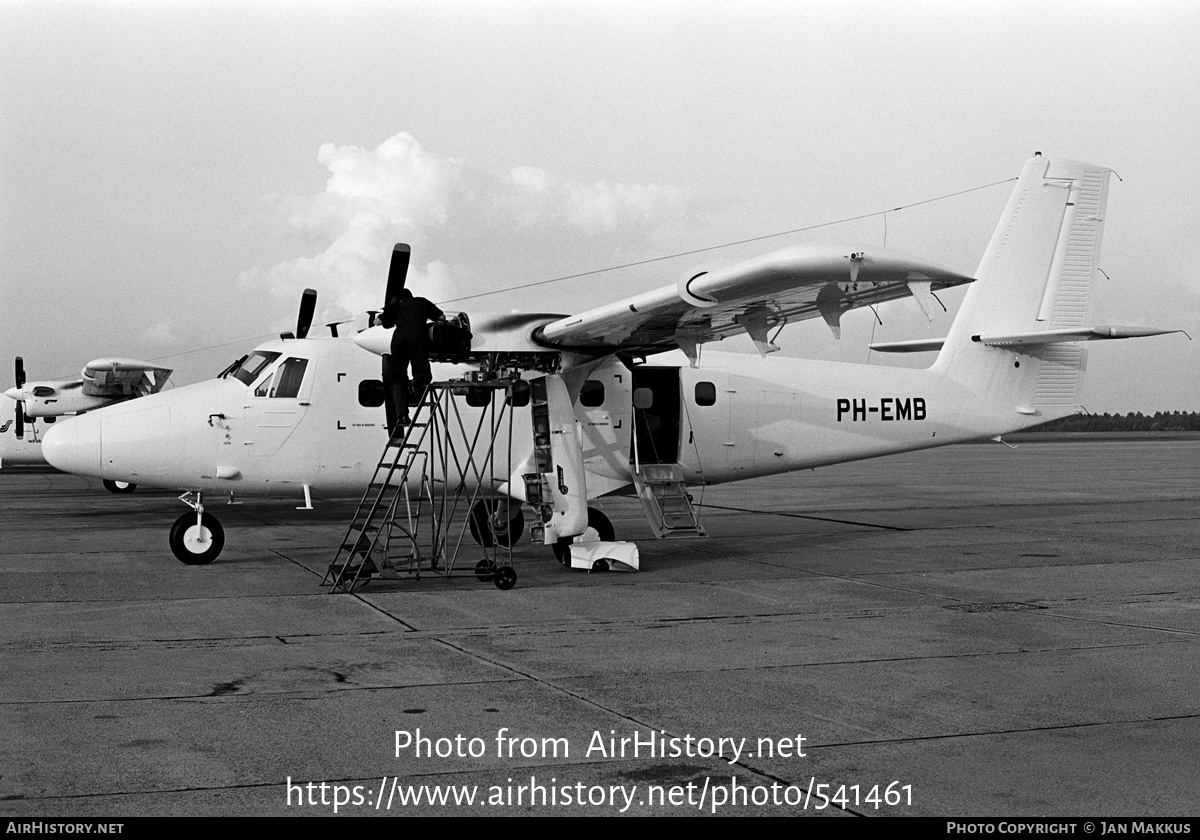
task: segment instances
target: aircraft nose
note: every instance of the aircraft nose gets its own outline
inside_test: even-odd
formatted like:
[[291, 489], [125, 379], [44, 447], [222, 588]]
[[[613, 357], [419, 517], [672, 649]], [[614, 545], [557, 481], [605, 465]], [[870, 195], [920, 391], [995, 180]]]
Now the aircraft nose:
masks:
[[58, 421], [45, 432], [42, 443], [42, 455], [54, 467], [65, 472], [80, 474], [89, 474], [97, 472], [100, 466], [100, 440], [97, 428], [94, 434], [89, 434], [85, 426], [92, 425], [83, 423], [86, 416]]

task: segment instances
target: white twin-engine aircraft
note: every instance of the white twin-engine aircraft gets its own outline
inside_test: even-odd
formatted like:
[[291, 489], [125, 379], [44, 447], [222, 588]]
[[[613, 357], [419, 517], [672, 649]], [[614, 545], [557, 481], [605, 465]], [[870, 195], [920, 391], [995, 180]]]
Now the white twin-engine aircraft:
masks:
[[[27, 381], [23, 359], [15, 357], [15, 386], [5, 391], [4, 395], [15, 401], [13, 416], [0, 422], [0, 464], [46, 464], [41, 449], [41, 433], [37, 426], [38, 419], [50, 424], [60, 417], [79, 414], [126, 400], [158, 393], [170, 377], [171, 369], [132, 359], [116, 358], [96, 359], [86, 364], [77, 380]], [[104, 485], [111, 493], [131, 493], [136, 486], [128, 482], [105, 479]]]
[[[670, 530], [645, 487], [649, 476], [684, 497], [689, 486], [719, 483], [1001, 435], [1074, 413], [1085, 364], [1084, 341], [1162, 334], [1165, 330], [1090, 325], [1086, 317], [1100, 250], [1109, 169], [1038, 156], [1027, 162], [974, 278], [884, 248], [800, 245], [578, 314], [473, 316], [469, 359], [481, 370], [515, 366], [544, 402], [556, 440], [551, 462], [535, 454], [534, 409], [518, 407], [499, 447], [511, 446], [518, 466], [507, 480], [477, 489], [496, 498], [526, 500], [527, 474], [542, 469], [553, 498], [539, 508], [541, 542], [560, 548], [581, 537], [612, 539], [611, 525], [586, 502], [609, 494], [638, 493], [659, 536]], [[224, 547], [223, 529], [201, 503], [201, 494], [264, 495], [363, 492], [389, 438], [382, 407], [384, 387], [366, 350], [387, 354], [391, 331], [376, 325], [351, 338], [308, 339], [302, 312], [300, 336], [264, 343], [217, 379], [105, 408], [58, 424], [44, 436], [43, 451], [50, 464], [68, 472], [186, 490], [182, 500], [192, 508], [171, 527], [172, 551], [186, 564], [210, 563]], [[820, 316], [836, 331], [843, 311], [912, 294], [929, 315], [937, 288], [972, 283], [945, 340], [872, 345], [882, 351], [941, 350], [931, 368], [919, 370], [765, 356], [775, 348], [768, 333], [792, 321]], [[763, 356], [698, 353], [699, 345], [745, 331]], [[388, 298], [402, 286], [409, 258], [407, 245], [393, 252]], [[687, 367], [646, 364], [649, 355], [681, 349], [691, 362]]]

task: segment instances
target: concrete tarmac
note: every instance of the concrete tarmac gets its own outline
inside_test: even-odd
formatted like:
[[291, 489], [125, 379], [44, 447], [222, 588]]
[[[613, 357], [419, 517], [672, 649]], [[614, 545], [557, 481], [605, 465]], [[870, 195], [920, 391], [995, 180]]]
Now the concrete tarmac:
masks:
[[[1200, 738], [1200, 440], [963, 445], [703, 490], [705, 539], [654, 541], [635, 500], [604, 502], [620, 537], [639, 541], [642, 572], [597, 574], [566, 570], [526, 538], [514, 553], [518, 584], [508, 592], [468, 577], [373, 582], [351, 594], [330, 595], [320, 584], [352, 509], [344, 500], [297, 512], [298, 501], [211, 505], [227, 531], [225, 553], [209, 567], [184, 566], [169, 553], [166, 530], [185, 509], [169, 492], [111, 496], [94, 480], [41, 471], [4, 470], [0, 475], [0, 813], [9, 817], [333, 814], [435, 814], [639, 814], [1036, 816], [1194, 816], [1200, 813], [1195, 751]], [[457, 560], [465, 568], [478, 558], [472, 545]]]

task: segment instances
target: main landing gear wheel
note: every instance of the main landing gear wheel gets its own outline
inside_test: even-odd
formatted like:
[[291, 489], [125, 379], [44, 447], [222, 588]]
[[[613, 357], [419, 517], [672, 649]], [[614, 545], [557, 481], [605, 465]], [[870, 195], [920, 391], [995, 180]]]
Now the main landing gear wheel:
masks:
[[177, 559], [188, 565], [205, 565], [213, 562], [223, 549], [224, 541], [223, 528], [215, 517], [208, 513], [203, 513], [198, 525], [196, 512], [187, 512], [177, 519], [170, 529], [169, 542], [172, 550]]
[[496, 568], [494, 576], [494, 583], [497, 588], [501, 590], [508, 590], [514, 587], [517, 579], [517, 575], [514, 568], [507, 566]]
[[577, 541], [605, 541], [610, 542], [615, 540], [615, 530], [607, 516], [598, 509], [588, 507], [588, 527], [584, 534], [577, 537], [562, 537], [552, 547], [556, 558], [563, 566], [570, 566], [570, 545]]
[[508, 547], [516, 543], [524, 532], [524, 516], [520, 506], [504, 499], [486, 499], [478, 501], [473, 507], [469, 519], [469, 530], [476, 543], [488, 548], [498, 545]]
[[106, 479], [101, 482], [108, 492], [115, 494], [126, 494], [134, 492], [137, 486], [135, 483]]

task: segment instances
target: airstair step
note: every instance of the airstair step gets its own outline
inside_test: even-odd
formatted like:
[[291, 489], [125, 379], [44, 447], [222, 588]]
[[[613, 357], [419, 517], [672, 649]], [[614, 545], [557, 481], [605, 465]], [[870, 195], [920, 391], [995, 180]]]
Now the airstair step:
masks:
[[685, 482], [682, 464], [644, 464], [639, 471], [634, 472], [635, 485], [648, 520], [658, 536], [692, 534], [703, 536], [704, 531], [699, 521]]

